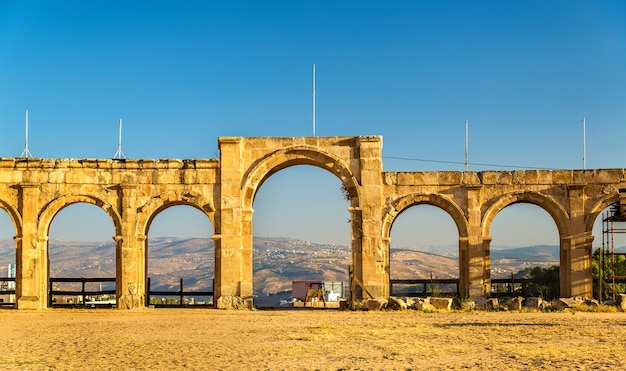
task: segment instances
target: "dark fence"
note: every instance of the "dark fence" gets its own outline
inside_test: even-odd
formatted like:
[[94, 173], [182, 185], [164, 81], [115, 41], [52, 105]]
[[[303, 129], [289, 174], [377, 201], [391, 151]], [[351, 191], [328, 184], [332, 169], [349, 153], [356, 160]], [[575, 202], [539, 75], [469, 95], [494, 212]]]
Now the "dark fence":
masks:
[[[459, 288], [459, 279], [402, 279], [390, 280], [390, 296], [418, 297], [435, 296], [458, 296], [460, 291]], [[491, 279], [491, 284], [490, 297], [509, 297], [514, 295], [531, 296], [542, 296], [540, 293], [530, 292], [538, 287], [554, 285], [558, 286], [558, 281], [540, 279], [518, 278]]]
[[[116, 278], [86, 278], [83, 277], [79, 278], [49, 278], [48, 307], [70, 307], [74, 308], [79, 307], [89, 308], [102, 307], [116, 307], [115, 301], [116, 293], [115, 288], [111, 289], [86, 289], [86, 284], [89, 283], [104, 283], [116, 282]], [[76, 283], [81, 283], [81, 290], [57, 288], [59, 283], [69, 284]]]
[[15, 297], [15, 277], [0, 277], [0, 306], [16, 306]]
[[[178, 291], [168, 291], [150, 290], [150, 278], [147, 279], [148, 291], [146, 297], [146, 305], [155, 307], [156, 308], [169, 308], [192, 307], [214, 307], [214, 294], [213, 290], [209, 291], [184, 291], [184, 283], [182, 277], [180, 280], [180, 286]], [[184, 299], [187, 297], [191, 298], [200, 297], [209, 297], [210, 296], [212, 301], [204, 303], [199, 303], [194, 300]], [[167, 300], [166, 297], [174, 298], [174, 300]], [[162, 297], [160, 298], [155, 298], [155, 296]], [[214, 287], [212, 283], [212, 288]]]
[[433, 278], [431, 279], [400, 279], [390, 280], [390, 296], [418, 297], [435, 296], [454, 296], [459, 294], [459, 279], [439, 279]]

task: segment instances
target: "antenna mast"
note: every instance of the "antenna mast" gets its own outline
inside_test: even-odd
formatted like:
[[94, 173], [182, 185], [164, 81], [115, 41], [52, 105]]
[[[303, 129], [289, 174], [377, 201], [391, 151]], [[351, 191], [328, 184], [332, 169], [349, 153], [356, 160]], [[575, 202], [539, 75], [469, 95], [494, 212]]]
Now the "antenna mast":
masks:
[[113, 157], [115, 159], [125, 159], [126, 157], [122, 150], [122, 120], [120, 117], [119, 122], [119, 133], [118, 146], [117, 151]]
[[313, 79], [312, 100], [312, 119], [313, 137], [317, 136], [316, 135], [316, 66], [317, 65], [313, 64]]
[[465, 171], [468, 171], [468, 164], [469, 166], [468, 157], [468, 120], [465, 120]]
[[25, 112], [25, 118], [26, 116], [25, 123], [26, 121], [25, 140], [25, 147], [23, 151], [19, 157], [22, 158], [31, 158], [33, 157], [28, 147], [28, 108]]
[[586, 119], [584, 116], [582, 120], [583, 130], [583, 169], [586, 170]]

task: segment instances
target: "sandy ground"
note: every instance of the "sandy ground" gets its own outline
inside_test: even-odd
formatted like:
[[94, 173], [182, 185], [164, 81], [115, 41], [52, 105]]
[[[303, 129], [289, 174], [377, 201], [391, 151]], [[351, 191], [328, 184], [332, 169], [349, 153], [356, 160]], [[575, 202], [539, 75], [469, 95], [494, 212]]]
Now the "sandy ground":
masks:
[[549, 313], [467, 312], [436, 313], [406, 312], [362, 312], [315, 310], [255, 311], [230, 311], [190, 309], [147, 309], [140, 311], [99, 310], [56, 310], [34, 311], [0, 310], [0, 331], [4, 350], [0, 357], [0, 369], [19, 370], [161, 370], [181, 369], [204, 370], [409, 370], [486, 369], [565, 369], [569, 370], [622, 369], [626, 366], [626, 313], [594, 313], [572, 312]]

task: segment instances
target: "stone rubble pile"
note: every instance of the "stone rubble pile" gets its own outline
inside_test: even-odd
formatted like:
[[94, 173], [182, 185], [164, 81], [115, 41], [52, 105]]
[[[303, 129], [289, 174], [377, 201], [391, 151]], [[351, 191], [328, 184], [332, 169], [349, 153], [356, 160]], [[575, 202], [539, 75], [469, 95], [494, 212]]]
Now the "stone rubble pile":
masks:
[[547, 309], [558, 310], [575, 309], [582, 306], [589, 307], [597, 307], [601, 305], [610, 306], [615, 306], [619, 310], [626, 312], [626, 294], [619, 294], [616, 301], [609, 300], [601, 303], [595, 299], [582, 297], [562, 298], [552, 301], [546, 301], [539, 297], [529, 297], [525, 298], [520, 296], [507, 298], [505, 302], [501, 302], [496, 298], [489, 298], [477, 297], [470, 300], [456, 300], [452, 298], [436, 297], [427, 297], [423, 298], [411, 297], [402, 298], [396, 297], [389, 297], [387, 300], [383, 299], [369, 299], [364, 301], [361, 307], [369, 311], [392, 310], [414, 310], [426, 312], [440, 311], [461, 310], [467, 311], [472, 310], [511, 311], [517, 311], [525, 309], [534, 309], [538, 310]]

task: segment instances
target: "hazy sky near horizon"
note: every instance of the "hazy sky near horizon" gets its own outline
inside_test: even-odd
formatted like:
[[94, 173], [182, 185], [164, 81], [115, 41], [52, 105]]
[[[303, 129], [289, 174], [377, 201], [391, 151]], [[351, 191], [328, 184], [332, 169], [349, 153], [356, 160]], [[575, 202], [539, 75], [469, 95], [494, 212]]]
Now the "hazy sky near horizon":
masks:
[[[583, 168], [582, 117], [586, 117], [587, 168], [626, 168], [626, 1], [412, 1], [222, 2], [202, 1], [90, 2], [0, 1], [0, 157], [17, 157], [24, 148], [25, 110], [29, 109], [29, 149], [36, 158], [112, 158], [117, 148], [119, 118], [123, 119], [123, 150], [128, 158], [218, 158], [217, 138], [221, 136], [308, 136], [312, 134], [312, 64], [317, 65], [317, 136], [383, 135], [384, 170], [465, 170], [465, 120], [469, 121], [470, 170], [530, 168]], [[349, 244], [349, 215], [336, 178], [323, 170], [302, 166], [282, 170], [263, 184], [254, 203], [254, 235], [295, 237], [315, 242]], [[543, 211], [534, 206], [516, 205], [496, 217], [492, 231], [494, 245], [559, 244], [555, 225]], [[392, 246], [455, 244], [458, 236], [450, 218], [439, 210], [419, 205], [400, 216], [392, 231]], [[91, 206], [73, 205], [62, 211], [52, 224], [51, 238], [107, 240], [112, 236], [112, 224], [105, 213]], [[210, 236], [213, 232], [208, 220], [191, 208], [168, 209], [156, 218], [150, 235]], [[15, 234], [6, 215], [0, 218], [0, 238]]]

